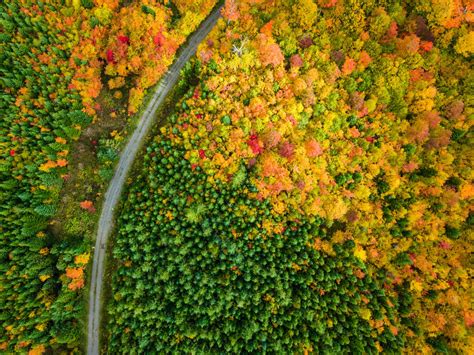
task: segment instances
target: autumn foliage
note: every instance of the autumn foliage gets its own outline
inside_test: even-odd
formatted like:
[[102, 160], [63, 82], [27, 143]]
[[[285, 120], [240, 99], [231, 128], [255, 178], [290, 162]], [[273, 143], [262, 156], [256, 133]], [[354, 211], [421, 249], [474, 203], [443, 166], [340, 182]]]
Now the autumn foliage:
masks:
[[[357, 271], [357, 275], [381, 275], [384, 292], [390, 296], [396, 322], [391, 323], [381, 315], [364, 310], [361, 315], [378, 335], [386, 331], [401, 339], [399, 348], [409, 352], [451, 351], [468, 352], [472, 345], [472, 314], [469, 254], [472, 250], [472, 170], [468, 144], [472, 129], [472, 107], [468, 106], [470, 78], [470, 37], [472, 33], [472, 5], [459, 1], [416, 1], [410, 6], [399, 4], [383, 6], [339, 1], [302, 1], [295, 4], [283, 1], [228, 1], [224, 9], [224, 18], [198, 51], [203, 61], [199, 84], [184, 97], [168, 128], [162, 128], [162, 135], [185, 150], [184, 155], [194, 172], [203, 171], [208, 184], [214, 188], [223, 182], [235, 187], [247, 180], [245, 193], [254, 200], [272, 205], [269, 213], [283, 224], [323, 219], [326, 226], [334, 229], [326, 240], [313, 242], [329, 253], [337, 243], [354, 242], [353, 254], [367, 266], [367, 272]], [[270, 234], [276, 238], [283, 232], [274, 226]]]
[[[80, 28], [78, 43], [74, 46], [69, 65], [76, 70], [71, 85], [81, 93], [86, 112], [93, 115], [95, 111], [94, 103], [105, 83], [112, 90], [123, 92], [128, 98], [128, 110], [130, 114], [136, 113], [142, 102], [148, 88], [157, 83], [173, 60], [178, 48], [205, 17], [215, 4], [215, 0], [183, 1], [175, 2], [181, 16], [175, 25], [171, 24], [173, 15], [172, 8], [168, 2], [155, 1], [134, 1], [126, 6], [119, 6], [114, 2], [105, 2], [89, 9], [83, 7], [69, 19]], [[103, 74], [107, 76], [104, 84], [100, 78]]]
[[[148, 145], [142, 161], [143, 170], [129, 188], [120, 216], [114, 250], [113, 295], [108, 308], [109, 350], [119, 353], [127, 349], [139, 352], [276, 353], [470, 353], [474, 347], [472, 293], [472, 236], [474, 187], [472, 169], [472, 59], [474, 51], [474, 5], [469, 0], [360, 1], [324, 0], [225, 0], [221, 19], [197, 52], [187, 90], [167, 124]], [[1, 1], [0, 32], [2, 67], [0, 105], [0, 233], [1, 237], [0, 312], [0, 353], [79, 352], [90, 246], [81, 235], [53, 237], [52, 217], [57, 213], [63, 182], [70, 174], [72, 144], [98, 118], [100, 93], [110, 93], [114, 105], [125, 105], [130, 115], [138, 112], [149, 89], [161, 79], [181, 46], [214, 6], [216, 0], [134, 1], [103, 0], [28, 1]], [[90, 197], [73, 205], [85, 215], [94, 216], [95, 204]]]

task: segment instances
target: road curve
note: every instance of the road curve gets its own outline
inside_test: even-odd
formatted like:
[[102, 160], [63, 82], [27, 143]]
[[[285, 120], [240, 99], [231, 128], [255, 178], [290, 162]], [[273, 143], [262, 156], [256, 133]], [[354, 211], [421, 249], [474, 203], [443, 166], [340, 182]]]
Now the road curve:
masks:
[[90, 289], [88, 320], [88, 336], [87, 355], [99, 355], [101, 303], [101, 297], [104, 269], [107, 240], [113, 228], [114, 210], [120, 198], [127, 175], [131, 167], [136, 155], [156, 118], [155, 113], [179, 78], [180, 71], [185, 64], [195, 53], [198, 45], [207, 35], [216, 23], [220, 15], [220, 7], [218, 7], [204, 20], [196, 31], [191, 35], [175, 60], [156, 88], [154, 94], [147, 107], [140, 118], [137, 126], [130, 139], [121, 153], [120, 158], [113, 177], [106, 193], [99, 221], [93, 261]]

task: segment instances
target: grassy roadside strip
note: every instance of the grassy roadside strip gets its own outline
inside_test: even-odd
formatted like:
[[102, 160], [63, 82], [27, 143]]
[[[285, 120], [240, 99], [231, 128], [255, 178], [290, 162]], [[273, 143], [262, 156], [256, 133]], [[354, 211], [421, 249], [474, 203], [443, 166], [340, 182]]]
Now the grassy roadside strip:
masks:
[[[128, 137], [133, 131], [143, 111], [154, 94], [150, 89], [139, 112], [129, 118], [125, 110], [121, 112], [114, 109], [114, 107], [126, 107], [126, 103], [119, 102], [112, 98], [111, 94], [106, 88], [101, 94], [99, 102], [102, 107], [98, 121], [85, 130], [79, 139], [71, 146], [69, 177], [64, 183], [61, 193], [61, 203], [57, 213], [52, 220], [49, 226], [51, 233], [56, 240], [77, 243], [83, 242], [89, 245], [90, 251], [97, 232], [97, 225], [106, 189], [111, 176], [106, 180], [99, 175], [100, 170], [106, 168], [112, 171], [119, 159], [111, 161], [101, 162], [98, 156], [100, 147], [98, 141], [109, 139], [112, 132], [117, 131], [119, 136]], [[87, 282], [81, 291], [81, 296], [83, 307], [80, 318], [82, 338], [87, 340], [88, 306], [90, 283]], [[95, 212], [85, 210], [80, 207], [80, 202], [86, 200], [94, 201], [93, 205]], [[119, 141], [115, 151], [117, 156], [128, 140], [124, 138]], [[87, 281], [92, 270], [92, 263], [89, 263], [85, 271]], [[85, 352], [86, 342], [82, 341], [82, 352]]]

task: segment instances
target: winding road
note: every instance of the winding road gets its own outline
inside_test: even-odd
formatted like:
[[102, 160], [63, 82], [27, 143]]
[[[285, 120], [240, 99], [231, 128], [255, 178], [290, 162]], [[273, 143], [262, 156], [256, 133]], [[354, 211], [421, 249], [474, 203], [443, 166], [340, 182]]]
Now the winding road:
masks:
[[188, 60], [193, 56], [199, 44], [207, 35], [215, 25], [220, 15], [220, 7], [218, 7], [203, 21], [198, 29], [190, 36], [173, 63], [156, 88], [153, 96], [139, 120], [138, 124], [129, 141], [121, 153], [116, 170], [106, 193], [98, 225], [98, 229], [93, 260], [89, 302], [88, 325], [88, 338], [87, 355], [98, 355], [100, 350], [99, 344], [100, 338], [101, 306], [101, 296], [105, 262], [107, 240], [113, 228], [114, 222], [114, 210], [119, 202], [126, 178], [138, 151], [157, 117], [155, 115], [157, 110], [164, 101], [167, 95], [176, 83], [180, 75], [180, 71]]

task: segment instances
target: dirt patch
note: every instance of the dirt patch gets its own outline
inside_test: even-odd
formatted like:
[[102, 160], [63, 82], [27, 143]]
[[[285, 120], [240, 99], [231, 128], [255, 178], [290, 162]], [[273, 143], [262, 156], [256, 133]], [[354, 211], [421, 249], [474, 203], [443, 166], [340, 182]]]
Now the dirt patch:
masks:
[[[61, 203], [57, 213], [50, 223], [49, 230], [57, 240], [72, 237], [78, 237], [94, 240], [95, 227], [102, 201], [102, 197], [108, 182], [104, 177], [99, 175], [101, 164], [97, 155], [101, 139], [110, 138], [112, 132], [116, 131], [119, 135], [126, 135], [125, 131], [128, 127], [129, 122], [133, 119], [126, 114], [126, 103], [124, 99], [118, 100], [114, 98], [109, 90], [104, 89], [98, 99], [97, 119], [83, 131], [79, 139], [72, 144], [69, 156], [69, 165], [68, 174], [63, 178], [64, 182], [61, 192]], [[88, 200], [94, 203], [95, 212], [87, 211], [80, 208], [80, 201]]]

